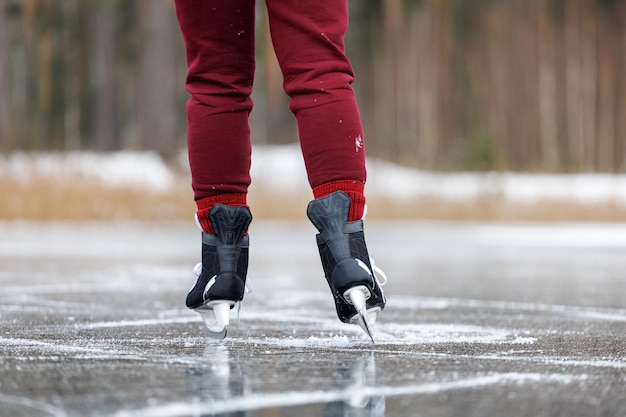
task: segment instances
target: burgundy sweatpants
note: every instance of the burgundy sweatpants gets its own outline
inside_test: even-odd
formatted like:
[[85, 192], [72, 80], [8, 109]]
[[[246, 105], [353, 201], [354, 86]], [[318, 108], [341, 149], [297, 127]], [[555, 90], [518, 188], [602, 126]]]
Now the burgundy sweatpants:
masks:
[[[255, 67], [255, 0], [175, 0], [176, 11], [186, 48], [188, 69], [186, 87], [191, 96], [187, 104], [188, 128], [188, 148], [195, 201], [226, 194], [245, 194], [251, 181], [249, 172], [251, 160], [250, 130], [248, 120], [253, 103], [250, 97]], [[352, 67], [344, 52], [344, 37], [348, 23], [348, 0], [266, 0], [272, 41], [284, 78], [284, 89], [291, 98], [289, 107], [296, 117], [301, 145], [310, 184], [313, 189], [335, 182], [347, 180], [362, 185], [366, 178], [362, 125], [351, 84], [354, 78]]]

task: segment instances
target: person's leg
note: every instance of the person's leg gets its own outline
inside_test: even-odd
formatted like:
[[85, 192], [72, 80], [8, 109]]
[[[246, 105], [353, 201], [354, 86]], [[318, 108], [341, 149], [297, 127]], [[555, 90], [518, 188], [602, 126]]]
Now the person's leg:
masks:
[[196, 268], [197, 282], [187, 295], [186, 306], [201, 313], [212, 337], [224, 338], [228, 327], [229, 311], [235, 304], [243, 299], [248, 265], [248, 240], [247, 231], [252, 218], [246, 199], [250, 178], [251, 147], [248, 119], [252, 106], [251, 94], [254, 72], [254, 0], [175, 0], [176, 12], [186, 48], [188, 68], [186, 87], [191, 96], [187, 104], [188, 128], [188, 147], [194, 197], [197, 204], [197, 219], [202, 231], [202, 268]]
[[363, 189], [366, 178], [363, 132], [359, 112], [351, 84], [354, 79], [353, 69], [344, 51], [344, 38], [348, 23], [347, 0], [296, 1], [266, 0], [274, 48], [283, 73], [285, 90], [291, 98], [290, 107], [297, 120], [300, 140], [310, 185], [316, 198], [320, 198], [339, 190], [346, 192], [352, 200], [350, 220], [360, 219], [363, 215], [365, 201]]
[[285, 90], [291, 97], [290, 108], [296, 116], [308, 177], [315, 199], [308, 204], [307, 215], [318, 230], [317, 241], [324, 272], [335, 301], [338, 317], [345, 322], [358, 323], [372, 337], [371, 326], [385, 305], [385, 297], [374, 274], [365, 242], [362, 220], [365, 208], [364, 185], [366, 178], [363, 132], [358, 109], [351, 85], [354, 78], [351, 64], [345, 54], [344, 38], [348, 23], [347, 0], [292, 1], [266, 0], [273, 43], [283, 73]]
[[246, 197], [250, 179], [251, 146], [248, 119], [253, 104], [251, 96], [255, 65], [254, 42], [255, 0], [175, 0], [176, 12], [186, 48], [188, 71], [185, 87], [191, 96], [187, 104], [188, 130], [188, 149], [194, 195], [198, 208], [198, 219], [203, 231], [213, 233], [209, 213], [214, 204], [237, 205], [246, 205]]

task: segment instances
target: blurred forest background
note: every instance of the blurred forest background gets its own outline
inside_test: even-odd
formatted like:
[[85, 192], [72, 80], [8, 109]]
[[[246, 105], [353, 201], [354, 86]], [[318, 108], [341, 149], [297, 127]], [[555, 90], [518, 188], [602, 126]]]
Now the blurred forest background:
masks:
[[[358, 78], [354, 85], [362, 112], [369, 155], [422, 169], [448, 171], [455, 170], [553, 172], [626, 172], [626, 0], [351, 0], [351, 25], [347, 43]], [[114, 150], [126, 149], [155, 150], [169, 159], [185, 148], [184, 81], [186, 71], [183, 46], [172, 0], [0, 0], [0, 153], [17, 151]], [[282, 79], [269, 40], [263, 2], [257, 2], [258, 65], [251, 122], [254, 144], [294, 143], [298, 140], [293, 118], [287, 109], [288, 99], [282, 90]]]

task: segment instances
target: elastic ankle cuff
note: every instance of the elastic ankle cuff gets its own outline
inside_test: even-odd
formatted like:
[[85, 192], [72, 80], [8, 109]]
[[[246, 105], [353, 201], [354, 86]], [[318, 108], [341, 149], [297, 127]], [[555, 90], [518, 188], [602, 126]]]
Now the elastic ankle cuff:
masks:
[[217, 204], [221, 204], [229, 206], [247, 206], [247, 194], [221, 194], [219, 195], [213, 196], [201, 199], [196, 201], [197, 208], [196, 217], [197, 222], [201, 228], [205, 233], [214, 234], [214, 231], [210, 219], [209, 214], [212, 208]]
[[320, 185], [313, 188], [313, 194], [316, 199], [322, 198], [337, 191], [343, 191], [350, 198], [351, 202], [348, 220], [350, 222], [362, 219], [364, 215], [366, 200], [364, 193], [364, 182], [353, 180], [339, 180]]

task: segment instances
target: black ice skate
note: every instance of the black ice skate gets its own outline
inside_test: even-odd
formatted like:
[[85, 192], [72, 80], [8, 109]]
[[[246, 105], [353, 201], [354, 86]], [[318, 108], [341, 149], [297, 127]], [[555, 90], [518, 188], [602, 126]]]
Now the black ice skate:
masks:
[[196, 311], [200, 314], [208, 330], [210, 338], [223, 339], [227, 334], [230, 310], [244, 298], [248, 261], [249, 237], [245, 234], [252, 219], [252, 215], [247, 207], [241, 206], [234, 207], [218, 204], [213, 207], [209, 214], [215, 234], [202, 233], [202, 263], [196, 266], [194, 271], [198, 277], [196, 284], [188, 293], [186, 301], [187, 307]]
[[320, 233], [316, 236], [323, 269], [334, 299], [338, 316], [342, 322], [360, 325], [373, 342], [373, 327], [379, 314], [385, 306], [385, 298], [379, 282], [375, 275], [365, 242], [363, 227], [363, 220], [348, 222], [348, 217], [351, 201], [349, 197], [342, 191], [338, 191], [325, 197], [311, 201], [308, 206], [307, 213], [308, 217]]

